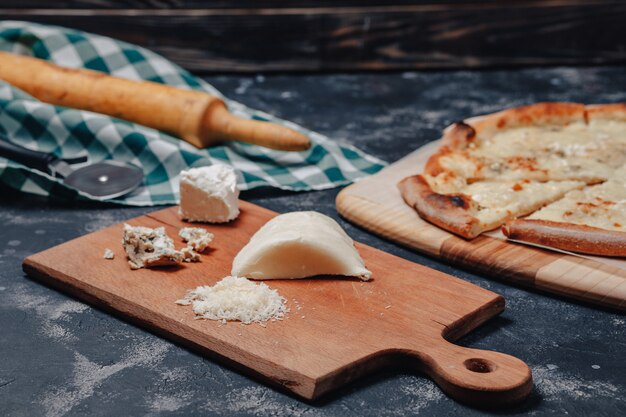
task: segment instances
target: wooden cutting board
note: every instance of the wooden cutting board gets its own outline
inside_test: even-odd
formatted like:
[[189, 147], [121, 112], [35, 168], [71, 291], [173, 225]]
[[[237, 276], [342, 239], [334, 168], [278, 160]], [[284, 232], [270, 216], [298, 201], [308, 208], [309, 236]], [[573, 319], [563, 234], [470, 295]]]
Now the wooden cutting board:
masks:
[[[519, 401], [528, 394], [532, 386], [530, 370], [522, 360], [501, 353], [460, 347], [448, 341], [457, 339], [504, 309], [504, 300], [501, 296], [445, 274], [410, 262], [361, 244], [357, 246], [374, 278], [368, 282], [342, 278], [267, 281], [269, 285], [286, 298], [291, 311], [284, 321], [248, 325], [232, 322], [225, 325], [212, 321], [195, 319], [190, 307], [175, 304], [187, 291], [200, 285], [211, 285], [229, 274], [233, 257], [248, 241], [252, 234], [277, 213], [243, 202], [241, 216], [231, 224], [205, 226], [216, 235], [211, 251], [202, 257], [202, 263], [185, 264], [178, 268], [130, 271], [121, 246], [122, 224], [117, 224], [28, 257], [22, 265], [26, 273], [59, 289], [213, 358], [218, 358], [233, 366], [308, 399], [313, 399], [377, 369], [393, 367], [423, 371], [434, 379], [446, 393], [458, 400], [484, 406], [496, 406]], [[130, 225], [164, 226], [171, 237], [177, 236], [178, 228], [188, 225], [179, 220], [176, 206], [127, 221]], [[116, 255], [114, 260], [103, 260], [104, 248], [111, 248]]]
[[336, 202], [337, 209], [343, 217], [377, 234], [396, 242], [445, 261], [475, 270], [498, 279], [508, 281], [622, 311], [626, 311], [626, 270], [620, 265], [626, 265], [626, 260], [619, 261], [607, 259], [603, 262], [583, 257], [533, 247], [488, 236], [481, 236], [470, 241], [460, 238], [421, 219], [414, 210], [405, 204], [396, 186], [402, 178], [419, 173], [425, 162], [438, 146], [438, 142], [432, 142], [391, 165], [378, 173], [346, 188], [339, 193]]

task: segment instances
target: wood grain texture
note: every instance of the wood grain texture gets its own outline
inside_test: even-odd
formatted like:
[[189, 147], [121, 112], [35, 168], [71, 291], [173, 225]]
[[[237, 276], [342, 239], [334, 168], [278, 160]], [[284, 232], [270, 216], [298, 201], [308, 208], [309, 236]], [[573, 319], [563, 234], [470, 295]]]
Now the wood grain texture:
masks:
[[[266, 8], [304, 8], [327, 7], [358, 7], [377, 6], [433, 4], [433, 0], [395, 0], [391, 1], [381, 0], [265, 0], [261, 2], [257, 0], [64, 0], [52, 2], [48, 0], [17, 0], [0, 3], [0, 8], [14, 8], [18, 6], [22, 8], [46, 8], [63, 9], [67, 8], [102, 9], [110, 8], [123, 9], [179, 9], [220, 8], [237, 9], [246, 8], [253, 9], [261, 7]], [[439, 3], [451, 5], [455, 4], [472, 3], [472, 0], [447, 0]], [[495, 3], [500, 0], [480, 0], [484, 4]], [[527, 3], [545, 3], [545, 0], [527, 0]], [[585, 2], [585, 0], [568, 0], [568, 4]]]
[[439, 145], [437, 141], [429, 144], [391, 165], [378, 173], [342, 190], [337, 197], [336, 205], [340, 214], [347, 219], [375, 233], [411, 248], [443, 260], [498, 279], [543, 290], [598, 305], [626, 311], [626, 270], [614, 265], [607, 265], [594, 260], [523, 245], [484, 235], [469, 241], [458, 237], [421, 219], [414, 210], [405, 204], [395, 185], [402, 178], [420, 172], [426, 161]]
[[[122, 225], [118, 224], [28, 257], [22, 266], [28, 274], [66, 292], [192, 348], [305, 398], [313, 399], [373, 371], [392, 366], [421, 371], [431, 376], [445, 392], [457, 400], [481, 406], [498, 406], [521, 400], [530, 392], [532, 385], [530, 370], [521, 360], [505, 354], [456, 346], [450, 342], [504, 310], [503, 297], [466, 282], [360, 244], [356, 244], [373, 276], [373, 280], [367, 283], [346, 279], [275, 280], [267, 283], [287, 299], [291, 312], [286, 320], [267, 323], [266, 327], [233, 323], [222, 325], [216, 322], [195, 319], [190, 307], [175, 304], [189, 289], [216, 282], [229, 273], [232, 259], [255, 231], [276, 213], [242, 202], [242, 214], [233, 224], [205, 226], [215, 234], [213, 249], [202, 257], [202, 262], [171, 269], [130, 271], [120, 244]], [[131, 220], [130, 224], [152, 227], [164, 226], [170, 236], [175, 236], [184, 224], [173, 207]], [[114, 249], [117, 257], [111, 261], [101, 258], [105, 247]]]
[[121, 0], [60, 2], [64, 7], [51, 6], [46, 2], [30, 0], [0, 9], [0, 18], [23, 20], [66, 26], [114, 37], [148, 47], [195, 72], [254, 71], [334, 71], [575, 64], [621, 63], [626, 61], [626, 39], [621, 35], [626, 9], [626, 3], [613, 0], [586, 1], [578, 0], [508, 2], [486, 1], [431, 1], [297, 2], [275, 1], [261, 7], [250, 1], [237, 2]]

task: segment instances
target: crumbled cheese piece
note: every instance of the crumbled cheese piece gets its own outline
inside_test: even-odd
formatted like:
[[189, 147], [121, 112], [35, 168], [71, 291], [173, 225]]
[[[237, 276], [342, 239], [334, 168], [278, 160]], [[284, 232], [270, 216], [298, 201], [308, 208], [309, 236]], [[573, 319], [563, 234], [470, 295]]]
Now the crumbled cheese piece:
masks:
[[195, 252], [191, 246], [189, 246], [182, 249], [181, 252], [183, 254], [184, 258], [183, 257], [183, 262], [198, 262], [200, 261], [200, 257], [199, 253]]
[[123, 245], [126, 252], [131, 269], [138, 269], [144, 267], [150, 267], [180, 264], [183, 260], [185, 256], [181, 251], [177, 251], [174, 247], [173, 241], [165, 232], [164, 227], [152, 228], [139, 226], [134, 227], [124, 223]]
[[184, 242], [188, 243], [191, 248], [198, 252], [202, 252], [208, 247], [209, 243], [213, 240], [214, 236], [213, 234], [202, 228], [192, 227], [186, 227], [179, 230], [179, 235], [183, 240]]
[[237, 187], [237, 179], [234, 169], [227, 165], [217, 164], [212, 166], [189, 169], [180, 173], [180, 214], [184, 220], [195, 222], [224, 223], [235, 219], [239, 214], [238, 201], [239, 191]]
[[107, 248], [105, 248], [104, 255], [103, 254], [104, 259], [110, 259], [108, 260], [114, 259], [115, 255], [113, 251], [111, 249]]
[[222, 321], [240, 321], [244, 324], [259, 323], [271, 320], [281, 319], [289, 311], [286, 305], [286, 300], [278, 294], [277, 290], [273, 290], [263, 283], [257, 284], [244, 278], [228, 276], [212, 286], [202, 286], [188, 292], [184, 299], [175, 302], [181, 305], [191, 305], [194, 312], [199, 318]]

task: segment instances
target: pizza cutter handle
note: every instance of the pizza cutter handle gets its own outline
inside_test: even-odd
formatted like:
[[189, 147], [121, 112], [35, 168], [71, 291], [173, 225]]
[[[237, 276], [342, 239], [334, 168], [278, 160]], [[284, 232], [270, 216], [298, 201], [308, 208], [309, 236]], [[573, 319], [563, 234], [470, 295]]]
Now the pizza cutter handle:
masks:
[[456, 400], [482, 408], [500, 407], [521, 402], [532, 390], [532, 375], [528, 366], [521, 360], [509, 355], [493, 351], [475, 349], [458, 346], [442, 339], [442, 343], [430, 352], [426, 354], [418, 354], [425, 371], [441, 388], [445, 392]]
[[50, 172], [49, 164], [58, 159], [54, 154], [36, 151], [17, 145], [5, 136], [0, 133], [0, 157], [4, 157], [34, 169], [48, 173]]

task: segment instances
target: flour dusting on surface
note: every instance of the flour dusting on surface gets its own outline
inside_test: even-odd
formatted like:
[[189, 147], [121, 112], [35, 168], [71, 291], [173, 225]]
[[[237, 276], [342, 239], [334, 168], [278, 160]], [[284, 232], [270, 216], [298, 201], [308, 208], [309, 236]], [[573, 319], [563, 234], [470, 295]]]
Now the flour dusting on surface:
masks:
[[149, 406], [151, 410], [158, 412], [164, 411], [171, 412], [179, 410], [187, 405], [192, 396], [191, 394], [187, 393], [178, 393], [175, 395], [169, 395], [159, 394], [149, 401]]
[[239, 86], [235, 89], [235, 93], [239, 95], [245, 94], [249, 87], [253, 85], [253, 81], [249, 79], [242, 79], [240, 82]]
[[556, 400], [565, 396], [575, 398], [582, 398], [587, 399], [599, 397], [611, 397], [618, 392], [618, 387], [608, 382], [602, 381], [590, 381], [574, 375], [567, 374], [559, 370], [558, 366], [546, 366], [541, 365], [532, 367], [533, 377], [536, 388], [543, 397], [548, 400]]
[[64, 300], [60, 301], [48, 296], [32, 295], [18, 290], [13, 295], [13, 299], [17, 308], [36, 315], [41, 324], [41, 328], [44, 334], [51, 338], [59, 340], [72, 341], [77, 339], [65, 324], [70, 322], [74, 314], [78, 314], [90, 309], [87, 305], [71, 300]]
[[169, 369], [164, 370], [161, 374], [161, 378], [165, 381], [169, 383], [170, 382], [178, 382], [192, 379], [193, 375], [188, 371], [184, 368], [178, 367], [177, 368]]
[[16, 212], [9, 211], [0, 213], [0, 223], [6, 226], [14, 225], [23, 226], [29, 226], [39, 224], [49, 224], [51, 223], [60, 224], [70, 223], [74, 221], [63, 216], [33, 216], [21, 215]]
[[232, 390], [224, 396], [223, 400], [218, 403], [207, 404], [207, 409], [216, 412], [230, 414], [244, 413], [256, 416], [277, 416], [288, 415], [292, 417], [300, 417], [305, 414], [310, 416], [310, 409], [306, 405], [292, 402], [286, 403], [282, 402], [278, 396], [281, 395], [267, 387], [245, 387]]
[[118, 222], [118, 219], [111, 212], [107, 211], [97, 211], [91, 212], [87, 215], [87, 221], [84, 226], [85, 232], [93, 232], [102, 229]]
[[126, 369], [139, 366], [152, 367], [161, 362], [171, 346], [160, 340], [150, 339], [136, 345], [119, 361], [110, 365], [101, 365], [91, 361], [81, 353], [75, 352], [75, 357], [72, 381], [63, 387], [56, 387], [46, 393], [41, 401], [46, 417], [61, 417], [85, 400], [93, 395], [96, 389], [112, 376]]
[[439, 387], [433, 382], [424, 378], [417, 378], [413, 376], [406, 376], [400, 381], [402, 393], [411, 397], [410, 403], [406, 405], [405, 410], [416, 413], [423, 409], [428, 407], [435, 403], [437, 403], [443, 399], [444, 395]]

